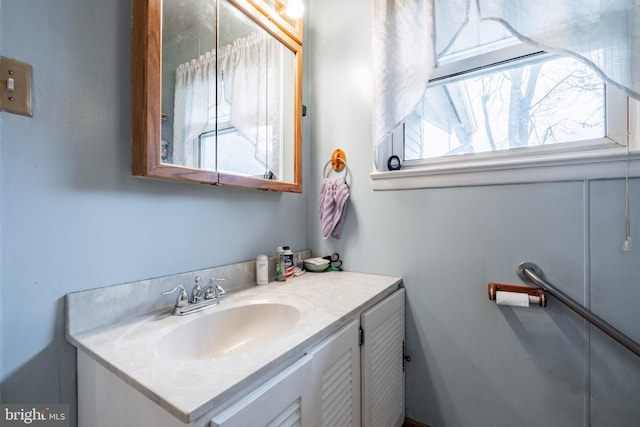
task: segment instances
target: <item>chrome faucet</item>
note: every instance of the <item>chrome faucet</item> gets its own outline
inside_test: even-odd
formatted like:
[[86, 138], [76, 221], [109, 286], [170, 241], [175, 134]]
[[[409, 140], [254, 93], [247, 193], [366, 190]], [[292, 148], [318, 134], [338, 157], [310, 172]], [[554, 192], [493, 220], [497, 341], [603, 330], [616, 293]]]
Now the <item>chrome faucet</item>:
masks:
[[199, 283], [201, 279], [198, 275], [195, 279], [195, 284], [192, 290], [190, 299], [183, 285], [179, 284], [176, 288], [168, 291], [162, 292], [162, 295], [167, 295], [172, 293], [178, 291], [177, 299], [172, 314], [175, 315], [184, 315], [196, 312], [212, 306], [218, 306], [220, 299], [226, 293], [223, 287], [213, 282], [218, 281], [224, 281], [225, 279], [210, 278], [209, 285], [204, 290], [200, 287]]

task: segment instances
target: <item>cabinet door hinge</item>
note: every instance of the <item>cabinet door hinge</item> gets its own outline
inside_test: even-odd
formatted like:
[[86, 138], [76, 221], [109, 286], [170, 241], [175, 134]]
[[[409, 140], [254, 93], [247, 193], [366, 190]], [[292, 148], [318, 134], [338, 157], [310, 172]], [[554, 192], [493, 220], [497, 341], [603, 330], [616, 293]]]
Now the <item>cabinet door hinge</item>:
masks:
[[364, 343], [364, 331], [362, 327], [360, 327], [359, 330], [359, 344], [361, 347]]

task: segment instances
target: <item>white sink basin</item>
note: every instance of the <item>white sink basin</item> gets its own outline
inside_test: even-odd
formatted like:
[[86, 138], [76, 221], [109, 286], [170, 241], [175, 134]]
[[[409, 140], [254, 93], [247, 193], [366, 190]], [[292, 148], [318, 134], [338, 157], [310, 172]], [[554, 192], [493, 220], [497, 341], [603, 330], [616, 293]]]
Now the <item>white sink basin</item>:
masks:
[[259, 303], [243, 305], [227, 308], [213, 307], [208, 309], [196, 318], [170, 332], [161, 339], [157, 347], [158, 353], [165, 358], [184, 361], [219, 358], [250, 350], [267, 343], [283, 335], [297, 324], [301, 315], [299, 310], [291, 305], [272, 302], [259, 302]]

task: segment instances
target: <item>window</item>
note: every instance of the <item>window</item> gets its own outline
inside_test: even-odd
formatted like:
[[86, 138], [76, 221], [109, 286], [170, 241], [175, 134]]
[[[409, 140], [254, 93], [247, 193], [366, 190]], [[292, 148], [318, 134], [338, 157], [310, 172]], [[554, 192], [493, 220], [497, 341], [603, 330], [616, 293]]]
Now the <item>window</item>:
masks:
[[585, 141], [606, 137], [605, 108], [605, 86], [603, 81], [592, 69], [575, 59], [541, 54], [534, 54], [523, 59], [511, 61], [507, 67], [492, 67], [476, 72], [432, 82], [420, 106], [405, 124], [403, 157], [405, 161], [475, 153], [508, 150], [516, 148], [545, 146], [576, 141]]
[[592, 68], [573, 57], [551, 54], [520, 42], [497, 21], [479, 21], [472, 7], [469, 22], [451, 46], [439, 46], [438, 67], [431, 76], [425, 96], [415, 110], [376, 153], [378, 163], [383, 165], [392, 154], [403, 159], [402, 171], [373, 172], [374, 189], [410, 188], [579, 179], [624, 176], [628, 144], [637, 149], [637, 136], [628, 136], [637, 119], [632, 117], [635, 101], [630, 100], [620, 91], [606, 84]]

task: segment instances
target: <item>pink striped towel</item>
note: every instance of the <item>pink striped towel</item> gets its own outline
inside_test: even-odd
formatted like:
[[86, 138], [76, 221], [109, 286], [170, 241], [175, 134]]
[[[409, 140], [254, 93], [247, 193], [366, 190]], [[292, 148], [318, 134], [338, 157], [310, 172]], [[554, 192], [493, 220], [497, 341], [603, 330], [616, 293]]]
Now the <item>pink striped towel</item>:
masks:
[[325, 240], [330, 236], [337, 239], [341, 238], [344, 222], [346, 217], [347, 203], [349, 196], [349, 189], [345, 177], [333, 178], [335, 179], [324, 178], [321, 185], [319, 203], [319, 210], [322, 229], [322, 235]]

